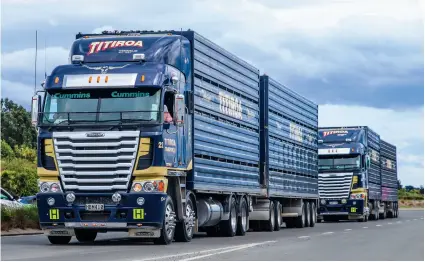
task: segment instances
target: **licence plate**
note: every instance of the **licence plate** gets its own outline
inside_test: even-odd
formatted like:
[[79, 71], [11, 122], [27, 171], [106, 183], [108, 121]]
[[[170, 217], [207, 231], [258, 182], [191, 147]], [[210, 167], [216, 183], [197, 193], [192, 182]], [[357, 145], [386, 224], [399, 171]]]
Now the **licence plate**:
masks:
[[330, 201], [329, 204], [332, 205], [337, 205], [338, 203], [338, 201]]
[[89, 211], [103, 211], [104, 209], [104, 204], [86, 204], [85, 207], [86, 210]]

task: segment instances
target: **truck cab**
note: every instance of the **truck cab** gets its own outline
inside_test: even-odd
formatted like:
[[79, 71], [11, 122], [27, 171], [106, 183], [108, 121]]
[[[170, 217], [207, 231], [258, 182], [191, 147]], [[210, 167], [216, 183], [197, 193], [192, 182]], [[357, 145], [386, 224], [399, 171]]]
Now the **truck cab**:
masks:
[[[41, 228], [45, 230], [51, 242], [55, 244], [66, 244], [75, 235], [79, 241], [93, 241], [98, 232], [114, 231], [128, 231], [131, 236], [143, 236], [155, 238], [160, 242], [168, 244], [176, 227], [188, 226], [187, 222], [178, 224], [175, 206], [168, 196], [171, 189], [169, 176], [191, 169], [192, 159], [191, 124], [188, 120], [192, 74], [189, 42], [184, 36], [170, 33], [142, 34], [135, 32], [120, 33], [114, 32], [105, 32], [101, 34], [78, 34], [71, 48], [68, 64], [57, 66], [43, 84], [44, 90], [33, 97], [32, 114], [33, 123], [38, 129], [38, 161], [39, 191], [37, 199]], [[193, 218], [194, 213], [190, 211], [186, 214], [178, 213], [187, 220]]]
[[320, 128], [318, 137], [319, 147], [318, 151], [319, 187], [320, 205], [318, 211], [319, 218], [328, 221], [344, 219], [356, 219], [362, 221], [367, 221], [369, 215], [368, 200], [368, 172], [370, 172], [370, 159], [367, 144], [367, 136], [365, 128]]

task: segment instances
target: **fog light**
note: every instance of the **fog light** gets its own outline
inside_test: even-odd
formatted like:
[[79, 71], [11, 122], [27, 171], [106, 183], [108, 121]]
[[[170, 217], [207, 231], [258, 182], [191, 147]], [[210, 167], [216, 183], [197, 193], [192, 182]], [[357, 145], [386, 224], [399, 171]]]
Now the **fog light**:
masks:
[[48, 198], [47, 202], [49, 206], [53, 206], [55, 203], [55, 199], [53, 198]]
[[73, 203], [75, 201], [76, 197], [74, 193], [69, 193], [66, 195], [66, 199], [68, 203]]
[[326, 204], [326, 200], [324, 199], [322, 199], [321, 202], [322, 205], [325, 205]]
[[137, 204], [141, 206], [145, 203], [145, 199], [143, 197], [139, 197], [138, 199], [137, 197]]
[[347, 202], [347, 200], [346, 199], [342, 199], [341, 202], [342, 204], [346, 204]]
[[120, 194], [116, 192], [116, 194], [115, 192], [112, 196], [112, 199], [114, 203], [117, 203], [121, 201], [121, 196]]

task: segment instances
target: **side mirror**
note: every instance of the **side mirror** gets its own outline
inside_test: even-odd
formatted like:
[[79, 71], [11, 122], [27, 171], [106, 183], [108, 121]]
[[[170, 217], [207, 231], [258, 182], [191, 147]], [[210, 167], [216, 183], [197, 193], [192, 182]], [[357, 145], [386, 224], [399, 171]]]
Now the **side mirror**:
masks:
[[41, 106], [41, 96], [39, 95], [34, 95], [32, 98], [32, 107], [31, 118], [32, 124], [35, 128], [37, 126], [39, 117], [39, 113]]
[[174, 110], [173, 114], [174, 118], [174, 123], [175, 121], [176, 125], [180, 125], [184, 124], [185, 110], [185, 100], [184, 95], [180, 94], [175, 94], [174, 101]]

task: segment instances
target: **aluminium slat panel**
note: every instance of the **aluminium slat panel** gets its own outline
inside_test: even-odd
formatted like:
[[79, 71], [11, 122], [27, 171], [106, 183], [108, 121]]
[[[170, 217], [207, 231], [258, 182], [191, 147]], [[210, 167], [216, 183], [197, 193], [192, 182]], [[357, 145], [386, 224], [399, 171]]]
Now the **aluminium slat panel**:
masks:
[[397, 201], [398, 199], [398, 192], [397, 188], [383, 187], [382, 188], [382, 200], [385, 201]]
[[302, 97], [269, 77], [263, 78], [268, 84], [268, 117], [267, 121], [268, 137], [268, 175], [269, 195], [275, 197], [296, 195], [301, 196], [318, 197], [318, 191], [317, 147], [318, 115], [318, 107], [312, 102]]
[[393, 145], [383, 140], [381, 140], [381, 170], [382, 182], [382, 186], [388, 188], [398, 188], [397, 166], [396, 147]]
[[192, 176], [188, 178], [188, 188], [195, 190], [212, 190], [236, 192], [256, 193], [260, 192], [260, 184], [259, 161], [260, 156], [259, 143], [259, 70], [203, 37], [195, 33], [193, 44], [193, 63], [195, 72], [193, 85], [194, 97], [194, 171]]
[[369, 187], [368, 185], [369, 191], [369, 196], [368, 194], [369, 199], [374, 200], [380, 200], [381, 198], [381, 188], [380, 184], [369, 183]]

